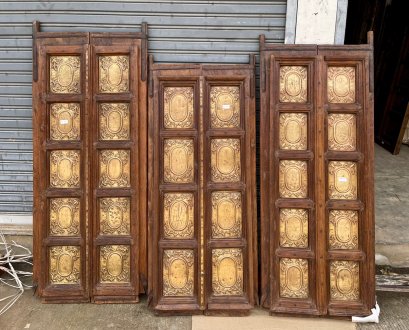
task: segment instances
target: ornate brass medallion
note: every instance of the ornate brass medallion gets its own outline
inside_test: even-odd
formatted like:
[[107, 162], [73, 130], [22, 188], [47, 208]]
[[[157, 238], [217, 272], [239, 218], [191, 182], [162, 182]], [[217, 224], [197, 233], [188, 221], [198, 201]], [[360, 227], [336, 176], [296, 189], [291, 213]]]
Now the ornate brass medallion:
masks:
[[164, 182], [186, 183], [194, 181], [194, 147], [193, 140], [189, 139], [165, 139], [164, 144]]
[[331, 300], [355, 301], [359, 299], [360, 296], [359, 291], [360, 284], [359, 281], [359, 263], [354, 261], [330, 261], [330, 294]]
[[77, 103], [52, 103], [50, 107], [50, 140], [72, 140], [76, 141], [80, 140], [80, 105]]
[[352, 114], [328, 114], [328, 149], [336, 151], [356, 151], [356, 116]]
[[164, 250], [163, 263], [163, 296], [193, 296], [194, 288], [194, 254], [193, 250], [180, 250], [170, 249], [168, 250]]
[[80, 188], [80, 150], [56, 150], [50, 152], [50, 186], [56, 188]]
[[228, 138], [230, 139], [211, 139], [211, 177], [212, 181], [217, 182], [233, 182], [240, 181], [241, 177], [240, 140], [236, 139]]
[[328, 103], [354, 103], [356, 94], [355, 87], [355, 67], [339, 67], [329, 66], [328, 69], [327, 87], [328, 91]]
[[328, 168], [328, 188], [329, 198], [334, 199], [357, 199], [357, 163], [348, 161], [330, 161]]
[[279, 189], [280, 197], [285, 198], [306, 198], [308, 193], [307, 165], [307, 161], [285, 160], [280, 161], [279, 174]]
[[124, 55], [120, 55], [116, 56], [99, 56], [99, 92], [104, 93], [123, 93], [129, 91], [129, 57]]
[[303, 209], [280, 209], [280, 247], [289, 247], [304, 248], [308, 247], [308, 211]]
[[101, 103], [99, 106], [99, 134], [100, 140], [128, 140], [130, 136], [130, 118], [129, 103]]
[[80, 271], [81, 267], [80, 260], [80, 248], [77, 246], [54, 246], [49, 248], [49, 263], [50, 267], [49, 272], [49, 280], [51, 284], [80, 284]]
[[212, 128], [228, 128], [232, 127], [236, 128], [240, 127], [240, 86], [215, 86], [210, 88], [210, 122]]
[[241, 237], [242, 231], [242, 209], [241, 194], [240, 192], [224, 191], [219, 191], [215, 192], [212, 192], [211, 197], [212, 211], [212, 238], [237, 238]]
[[50, 83], [49, 87], [51, 93], [66, 94], [77, 94], [81, 92], [80, 56], [51, 56], [49, 61], [50, 69], [50, 79], [49, 77]]
[[308, 272], [308, 262], [306, 259], [302, 259], [280, 258], [280, 297], [303, 299], [301, 298], [308, 298], [309, 294], [308, 283], [309, 279]]
[[280, 102], [305, 103], [307, 102], [307, 67], [303, 66], [280, 66], [280, 94], [279, 96]]
[[118, 282], [126, 283], [130, 281], [130, 250], [129, 246], [125, 245], [109, 245], [105, 246], [101, 246], [100, 251], [100, 282], [103, 283], [120, 283]]
[[77, 198], [51, 198], [50, 201], [50, 235], [55, 236], [78, 236], [80, 232], [80, 200]]
[[329, 213], [329, 247], [332, 249], [358, 249], [358, 212], [349, 210], [331, 210]]
[[232, 248], [228, 249], [225, 248], [221, 249], [212, 249], [212, 290], [214, 295], [243, 295], [243, 257], [242, 250], [237, 248]]
[[164, 112], [164, 128], [193, 128], [194, 124], [194, 117], [193, 113], [194, 103], [194, 92], [193, 87], [164, 87], [164, 107], [163, 105]]
[[130, 150], [102, 150], [99, 155], [100, 169], [99, 186], [108, 188], [121, 187], [130, 187]]
[[281, 113], [280, 116], [280, 132], [279, 145], [280, 149], [287, 150], [307, 150], [307, 114], [299, 113]]
[[194, 195], [191, 193], [165, 193], [163, 203], [163, 222], [164, 237], [170, 239], [186, 239], [194, 237]]
[[119, 198], [100, 198], [99, 201], [100, 232], [100, 234], [105, 235], [130, 235], [130, 199], [127, 197], [121, 197]]

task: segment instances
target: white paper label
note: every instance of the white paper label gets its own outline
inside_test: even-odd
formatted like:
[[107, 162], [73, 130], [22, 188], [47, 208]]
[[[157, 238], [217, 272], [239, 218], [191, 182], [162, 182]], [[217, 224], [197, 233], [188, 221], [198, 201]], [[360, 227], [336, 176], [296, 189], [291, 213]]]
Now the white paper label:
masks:
[[67, 119], [61, 119], [60, 122], [61, 125], [65, 125], [69, 123], [69, 120]]
[[222, 107], [223, 110], [226, 110], [230, 109], [231, 105], [229, 104], [223, 104]]
[[340, 177], [337, 179], [341, 182], [346, 182], [349, 180], [345, 177]]

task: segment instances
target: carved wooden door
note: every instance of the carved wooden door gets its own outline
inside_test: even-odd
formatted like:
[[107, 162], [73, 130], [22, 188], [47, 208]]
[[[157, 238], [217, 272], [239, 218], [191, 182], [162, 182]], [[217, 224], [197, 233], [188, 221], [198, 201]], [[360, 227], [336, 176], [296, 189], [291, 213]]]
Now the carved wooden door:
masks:
[[146, 276], [146, 145], [146, 40], [146, 33], [102, 34], [76, 33], [51, 33], [39, 32], [39, 24], [35, 23], [33, 59], [34, 194], [34, 281], [38, 284], [37, 293], [44, 301], [55, 302], [93, 301], [97, 302], [138, 301], [138, 294], [144, 290], [139, 283], [140, 276]]
[[368, 314], [374, 306], [374, 226], [373, 203], [373, 116], [372, 45], [338, 46], [269, 45], [261, 37], [261, 119], [261, 150], [261, 250], [262, 256], [261, 275], [261, 304], [274, 312], [340, 316]]
[[150, 152], [152, 156], [150, 170], [150, 269], [150, 305], [156, 312], [171, 313], [194, 313], [218, 311], [247, 312], [255, 302], [256, 260], [255, 148], [254, 105], [254, 65], [222, 66], [176, 65], [152, 64], [151, 68], [150, 123], [151, 137]]

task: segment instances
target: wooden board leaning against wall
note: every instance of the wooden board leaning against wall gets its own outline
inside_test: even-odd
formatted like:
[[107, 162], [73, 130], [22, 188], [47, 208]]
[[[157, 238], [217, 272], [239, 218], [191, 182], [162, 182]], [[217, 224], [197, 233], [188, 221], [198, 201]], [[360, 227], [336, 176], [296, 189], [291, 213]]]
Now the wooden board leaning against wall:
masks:
[[130, 33], [40, 32], [39, 22], [34, 22], [33, 27], [33, 122], [34, 160], [34, 282], [37, 287], [37, 294], [45, 302], [137, 302], [139, 293], [145, 292], [147, 277], [146, 207], [147, 200], [147, 25], [143, 23], [142, 32]]
[[340, 316], [367, 315], [375, 303], [374, 250], [373, 107], [373, 59], [372, 32], [368, 36], [369, 44], [332, 46], [266, 44], [264, 37], [260, 36], [261, 80], [260, 174], [261, 190], [261, 305], [274, 313], [287, 313]]
[[250, 65], [154, 64], [150, 61], [149, 124], [149, 191], [149, 231], [149, 304], [157, 313], [180, 314], [190, 314], [222, 312], [243, 314], [248, 312], [257, 300], [257, 279], [255, 173], [255, 89], [254, 56]]

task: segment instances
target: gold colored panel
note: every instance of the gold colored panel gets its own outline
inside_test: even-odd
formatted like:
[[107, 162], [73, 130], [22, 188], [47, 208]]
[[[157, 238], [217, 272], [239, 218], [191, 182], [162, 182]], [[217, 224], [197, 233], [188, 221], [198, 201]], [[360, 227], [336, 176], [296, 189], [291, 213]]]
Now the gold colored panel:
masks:
[[130, 187], [130, 150], [104, 150], [100, 152], [100, 170], [99, 187], [107, 188], [124, 187]]
[[51, 198], [50, 201], [50, 235], [55, 236], [78, 236], [80, 232], [80, 200], [77, 198]]
[[186, 183], [194, 182], [194, 145], [193, 140], [189, 139], [164, 139], [164, 182]]
[[303, 66], [280, 66], [280, 94], [279, 98], [280, 102], [307, 103], [307, 67]]
[[359, 285], [360, 287], [359, 278], [359, 263], [354, 261], [330, 261], [330, 294], [331, 300], [355, 301], [359, 300]]
[[67, 94], [73, 94], [80, 93], [81, 89], [81, 85], [80, 60], [80, 56], [50, 56], [50, 90], [52, 93]]
[[77, 141], [80, 140], [80, 105], [77, 103], [52, 103], [50, 109], [50, 140], [73, 140]]
[[54, 188], [80, 188], [80, 150], [57, 150], [50, 152], [50, 186]]
[[243, 295], [243, 257], [242, 250], [238, 248], [231, 248], [227, 249], [212, 249], [212, 291], [215, 296], [220, 296]]
[[128, 140], [130, 137], [130, 118], [129, 103], [103, 103], [99, 105], [99, 134], [100, 140]]
[[194, 237], [194, 195], [191, 193], [164, 193], [164, 216], [163, 214], [164, 221], [164, 237], [172, 239], [186, 239]]
[[217, 182], [235, 182], [240, 181], [241, 177], [241, 166], [240, 143], [240, 139], [211, 139], [211, 177], [212, 181]]
[[280, 197], [285, 198], [306, 198], [308, 193], [307, 186], [308, 188], [307, 169], [307, 161], [284, 160], [280, 161], [279, 172], [279, 189]]
[[193, 87], [164, 87], [164, 128], [194, 128], [194, 92]]
[[299, 113], [281, 113], [280, 116], [280, 128], [279, 145], [280, 149], [289, 150], [307, 150], [307, 114]]
[[358, 249], [358, 211], [340, 210], [331, 210], [329, 213], [329, 247], [332, 249]]
[[330, 161], [329, 164], [328, 174], [329, 186], [329, 199], [357, 199], [357, 165], [355, 162], [343, 161]]
[[327, 79], [328, 99], [328, 103], [354, 103], [356, 91], [355, 90], [355, 67], [328, 67]]
[[338, 151], [356, 151], [356, 116], [352, 114], [328, 114], [328, 149]]
[[236, 86], [218, 86], [216, 87], [211, 87], [210, 94], [210, 120], [212, 128], [238, 128], [240, 125], [240, 87]]
[[126, 197], [121, 197], [119, 198], [100, 198], [99, 201], [100, 227], [100, 234], [105, 235], [130, 235], [130, 199]]
[[241, 192], [223, 191], [212, 192], [211, 197], [212, 209], [212, 213], [211, 217], [212, 221], [212, 238], [237, 238], [241, 237], [242, 231], [242, 207]]
[[80, 270], [81, 266], [80, 259], [80, 247], [76, 246], [54, 246], [49, 248], [49, 275], [51, 284], [80, 284]]
[[130, 282], [130, 247], [125, 245], [108, 245], [100, 247], [100, 283], [125, 283]]
[[163, 296], [193, 296], [194, 290], [194, 254], [193, 250], [164, 250], [163, 263]]
[[99, 56], [99, 92], [104, 93], [120, 93], [129, 91], [129, 56], [120, 55], [118, 56]]
[[308, 272], [308, 262], [306, 259], [302, 259], [280, 258], [280, 297], [304, 299], [308, 298], [309, 294], [308, 283], [309, 279]]
[[280, 209], [280, 247], [289, 247], [304, 248], [308, 247], [308, 211], [303, 209]]

